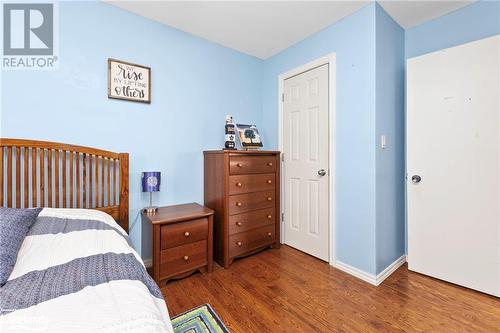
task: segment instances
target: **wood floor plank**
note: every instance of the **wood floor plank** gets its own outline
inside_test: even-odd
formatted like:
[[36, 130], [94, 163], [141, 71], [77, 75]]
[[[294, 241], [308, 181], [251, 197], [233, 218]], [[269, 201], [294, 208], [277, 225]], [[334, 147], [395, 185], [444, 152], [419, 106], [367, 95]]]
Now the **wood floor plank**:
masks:
[[477, 332], [500, 333], [500, 299], [409, 271], [405, 265], [400, 268], [377, 288], [335, 268], [326, 263], [287, 246], [283, 246], [278, 250], [266, 250], [250, 257], [235, 261], [228, 270], [216, 266], [213, 273], [196, 274], [184, 279], [170, 282], [161, 288], [166, 300], [171, 317], [205, 303], [210, 303], [233, 333], [297, 332]]

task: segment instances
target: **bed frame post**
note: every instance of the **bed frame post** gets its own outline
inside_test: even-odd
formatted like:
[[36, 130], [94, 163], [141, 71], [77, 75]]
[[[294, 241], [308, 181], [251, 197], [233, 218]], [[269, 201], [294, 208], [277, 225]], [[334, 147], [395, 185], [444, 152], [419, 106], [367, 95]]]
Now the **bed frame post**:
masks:
[[128, 233], [129, 223], [129, 153], [119, 153], [120, 165], [120, 181], [119, 214], [119, 218], [120, 224]]

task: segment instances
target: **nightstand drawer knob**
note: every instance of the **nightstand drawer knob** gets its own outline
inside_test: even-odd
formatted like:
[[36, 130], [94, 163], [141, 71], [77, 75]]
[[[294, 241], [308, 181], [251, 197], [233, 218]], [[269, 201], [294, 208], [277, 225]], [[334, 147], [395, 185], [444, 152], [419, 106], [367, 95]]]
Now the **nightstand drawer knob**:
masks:
[[267, 180], [267, 183], [270, 184], [272, 183], [272, 180]]
[[237, 202], [236, 205], [237, 206], [239, 207], [243, 205], [242, 204], [241, 202]]
[[272, 198], [271, 197], [267, 197], [267, 201], [272, 201]]
[[243, 224], [240, 222], [236, 222], [237, 227], [238, 226], [241, 226]]
[[273, 163], [272, 162], [268, 162], [267, 165], [271, 167], [272, 165], [273, 167]]
[[271, 215], [267, 215], [267, 218], [270, 219], [273, 217]]
[[190, 232], [186, 231], [184, 234], [185, 237], [189, 237], [190, 236]]
[[267, 233], [268, 236], [272, 236], [272, 233], [270, 232]]
[[237, 163], [236, 166], [240, 168], [243, 166], [242, 163]]
[[189, 257], [187, 256], [185, 256], [183, 257], [184, 261], [188, 261], [189, 259]]
[[239, 246], [242, 246], [242, 242], [240, 241], [239, 240], [236, 244]]
[[239, 182], [237, 183], [236, 184], [237, 187], [242, 187], [242, 183]]

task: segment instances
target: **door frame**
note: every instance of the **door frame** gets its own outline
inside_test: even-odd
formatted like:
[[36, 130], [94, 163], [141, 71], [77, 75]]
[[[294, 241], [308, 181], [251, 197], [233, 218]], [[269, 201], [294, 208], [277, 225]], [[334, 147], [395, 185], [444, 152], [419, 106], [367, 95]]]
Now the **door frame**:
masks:
[[[336, 266], [336, 209], [335, 205], [336, 201], [335, 184], [336, 171], [335, 168], [336, 146], [335, 142], [336, 114], [336, 53], [334, 52], [292, 69], [279, 75], [278, 80], [278, 118], [279, 150], [283, 153], [288, 153], [283, 151], [283, 102], [282, 98], [284, 91], [284, 81], [289, 78], [327, 64], [329, 65], [329, 72], [328, 76], [329, 88], [329, 100], [328, 104], [329, 126], [328, 134], [329, 152], [329, 220], [329, 265]], [[285, 198], [284, 193], [285, 184], [284, 179], [284, 163], [281, 163], [281, 198]], [[281, 217], [281, 243], [284, 243], [285, 236], [284, 219]], [[284, 200], [281, 200], [281, 204], [280, 211], [283, 217], [284, 211]]]

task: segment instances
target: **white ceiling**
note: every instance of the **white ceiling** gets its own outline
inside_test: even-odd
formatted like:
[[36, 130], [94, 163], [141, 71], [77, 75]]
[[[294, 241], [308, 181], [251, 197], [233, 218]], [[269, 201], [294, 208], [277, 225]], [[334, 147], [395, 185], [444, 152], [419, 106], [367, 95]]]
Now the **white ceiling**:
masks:
[[392, 16], [395, 21], [399, 23], [403, 28], [408, 29], [446, 14], [473, 3], [474, 1], [425, 1], [411, 1], [407, 0], [405, 1], [378, 1], [388, 14]]
[[[108, 3], [137, 14], [250, 55], [265, 59], [277, 53], [353, 13], [372, 0], [342, 1], [125, 1], [107, 0]], [[448, 13], [469, 4], [474, 1], [379, 1], [385, 10], [404, 28], [408, 28]]]

